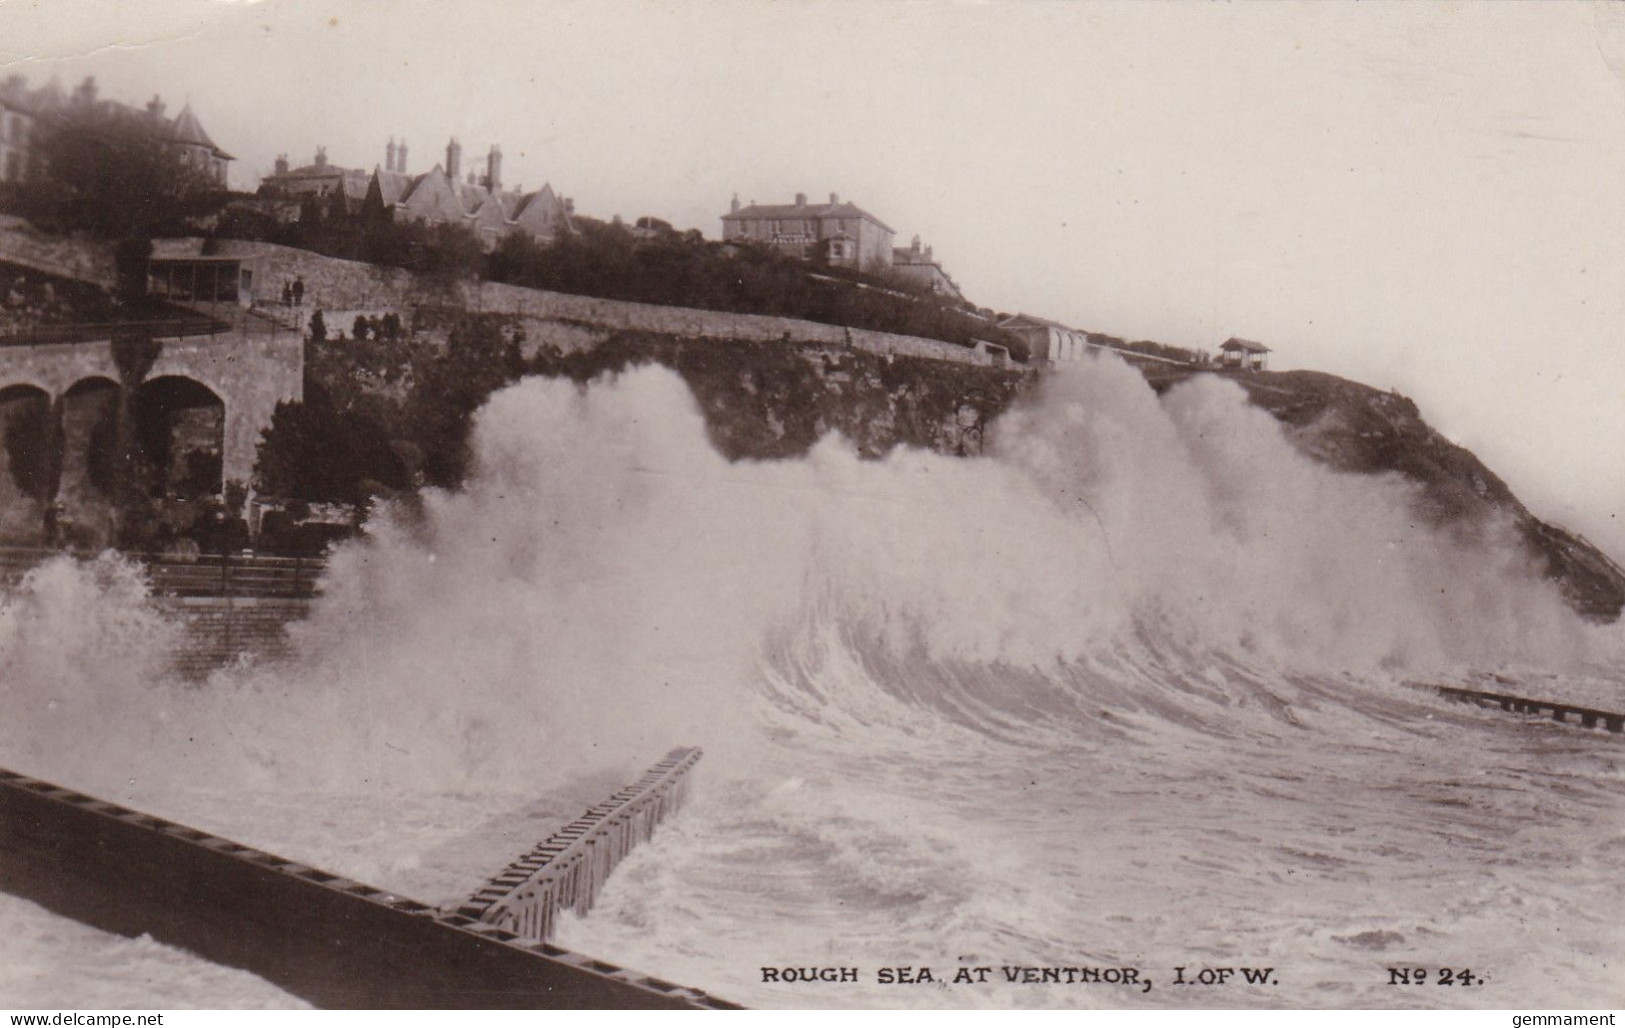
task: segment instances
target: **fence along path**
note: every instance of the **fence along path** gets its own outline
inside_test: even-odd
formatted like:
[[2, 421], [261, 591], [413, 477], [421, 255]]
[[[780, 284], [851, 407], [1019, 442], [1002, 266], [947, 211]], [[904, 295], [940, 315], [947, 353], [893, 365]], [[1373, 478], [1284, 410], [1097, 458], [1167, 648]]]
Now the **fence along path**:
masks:
[[631, 785], [617, 793], [529, 851], [479, 888], [456, 912], [512, 932], [521, 937], [541, 941], [549, 938], [555, 929], [559, 909], [568, 908], [583, 916], [588, 912], [605, 880], [636, 843], [650, 839], [657, 824], [679, 807], [687, 795], [688, 774], [703, 754], [699, 748], [676, 748]]
[[[276, 599], [308, 599], [320, 592], [320, 578], [326, 562], [317, 558], [294, 558], [235, 555], [202, 555], [192, 559], [178, 559], [149, 554], [124, 554], [126, 558], [144, 564], [154, 595], [182, 597], [230, 597]], [[0, 549], [0, 586], [13, 586], [35, 565], [68, 551], [8, 547]], [[81, 560], [94, 555], [83, 553], [67, 553]]]

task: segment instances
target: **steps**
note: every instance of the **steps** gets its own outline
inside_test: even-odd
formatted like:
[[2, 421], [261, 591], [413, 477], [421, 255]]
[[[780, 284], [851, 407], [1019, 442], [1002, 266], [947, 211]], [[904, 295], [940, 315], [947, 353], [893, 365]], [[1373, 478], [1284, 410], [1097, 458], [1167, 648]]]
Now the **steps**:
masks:
[[259, 663], [283, 660], [293, 655], [287, 635], [287, 625], [307, 616], [310, 600], [300, 598], [227, 597], [162, 597], [158, 601], [184, 624], [183, 639], [172, 663], [172, 670], [184, 677], [201, 679], [217, 668], [244, 661]]

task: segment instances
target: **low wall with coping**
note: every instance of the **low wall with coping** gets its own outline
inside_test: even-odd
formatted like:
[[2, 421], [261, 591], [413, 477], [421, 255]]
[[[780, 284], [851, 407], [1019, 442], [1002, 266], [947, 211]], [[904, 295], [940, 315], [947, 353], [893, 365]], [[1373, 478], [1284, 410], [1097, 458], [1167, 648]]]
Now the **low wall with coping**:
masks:
[[[282, 286], [296, 281], [304, 284], [300, 314], [307, 323], [311, 311], [322, 310], [330, 336], [349, 329], [348, 321], [327, 312], [408, 312], [419, 306], [447, 306], [510, 316], [525, 324], [529, 338], [574, 348], [589, 346], [612, 331], [629, 330], [720, 340], [776, 341], [787, 338], [794, 342], [991, 366], [1000, 362], [993, 354], [943, 341], [775, 316], [725, 312], [582, 296], [490, 282], [438, 282], [422, 279], [403, 270], [328, 257], [313, 252], [262, 242], [227, 240], [218, 242], [211, 256], [234, 258], [254, 269], [254, 303], [267, 307], [283, 307]], [[175, 259], [202, 255], [202, 239], [158, 240], [154, 258]]]

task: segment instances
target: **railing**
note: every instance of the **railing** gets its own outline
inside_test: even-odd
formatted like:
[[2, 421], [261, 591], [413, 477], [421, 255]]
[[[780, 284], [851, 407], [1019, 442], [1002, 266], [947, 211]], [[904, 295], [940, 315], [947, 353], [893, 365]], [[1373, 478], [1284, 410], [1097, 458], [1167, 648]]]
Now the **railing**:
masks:
[[[155, 595], [178, 597], [229, 597], [275, 599], [307, 599], [319, 593], [325, 561], [318, 558], [290, 558], [254, 555], [205, 555], [189, 560], [150, 554], [125, 554], [126, 558], [143, 563]], [[0, 548], [0, 586], [15, 585], [31, 567], [63, 551], [20, 548]], [[84, 559], [95, 554], [73, 553], [76, 558]]]
[[679, 807], [687, 793], [688, 773], [703, 755], [699, 748], [676, 748], [632, 785], [614, 795], [531, 850], [481, 887], [458, 909], [458, 913], [538, 941], [546, 940], [555, 930], [559, 910], [568, 908], [583, 916], [589, 911], [604, 881], [637, 842], [649, 840], [657, 824]]
[[1443, 686], [1437, 686], [1439, 693], [1450, 700], [1482, 706], [1497, 706], [1505, 712], [1549, 716], [1552, 721], [1567, 723], [1570, 716], [1575, 717], [1582, 728], [1595, 728], [1601, 725], [1614, 734], [1625, 733], [1625, 714], [1609, 712], [1550, 701], [1532, 699], [1505, 694]]
[[116, 335], [127, 332], [140, 332], [155, 338], [171, 338], [221, 334], [231, 329], [230, 324], [217, 318], [173, 319], [127, 322], [81, 323], [42, 325], [0, 332], [0, 347], [13, 347], [106, 341]]

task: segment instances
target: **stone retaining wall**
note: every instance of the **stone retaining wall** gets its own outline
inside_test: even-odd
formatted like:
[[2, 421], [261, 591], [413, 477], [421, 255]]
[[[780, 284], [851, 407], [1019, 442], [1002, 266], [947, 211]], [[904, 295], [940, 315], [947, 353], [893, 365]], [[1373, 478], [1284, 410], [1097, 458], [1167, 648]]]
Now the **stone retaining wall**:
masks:
[[[448, 306], [508, 315], [524, 324], [528, 340], [574, 349], [587, 347], [614, 331], [637, 330], [690, 338], [761, 341], [781, 340], [990, 366], [1000, 362], [993, 355], [942, 341], [767, 315], [743, 314], [588, 297], [488, 282], [438, 282], [418, 278], [403, 270], [332, 258], [308, 251], [262, 242], [228, 240], [220, 242], [213, 256], [237, 258], [253, 269], [257, 304], [280, 308], [283, 283], [303, 281], [302, 317], [322, 309], [330, 336], [350, 326], [341, 318], [329, 318], [326, 311], [400, 311], [403, 315], [420, 306]], [[174, 259], [201, 255], [202, 239], [157, 240], [154, 257]]]

